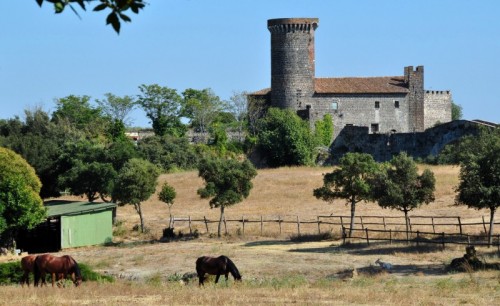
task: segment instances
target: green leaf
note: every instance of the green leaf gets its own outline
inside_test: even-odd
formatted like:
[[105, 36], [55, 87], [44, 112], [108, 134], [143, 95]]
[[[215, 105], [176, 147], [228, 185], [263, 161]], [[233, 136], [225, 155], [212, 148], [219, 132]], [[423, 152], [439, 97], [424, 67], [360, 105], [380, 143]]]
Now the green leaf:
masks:
[[42, 6], [43, 2], [43, 0], [36, 0], [36, 1], [40, 7]]
[[107, 24], [111, 24], [114, 30], [118, 33], [119, 33], [120, 29], [120, 22], [116, 13], [114, 12], [113, 12], [109, 14], [106, 20]]
[[100, 11], [105, 9], [109, 6], [105, 3], [103, 3], [98, 5], [92, 10], [95, 11]]
[[127, 15], [120, 13], [119, 15], [121, 19], [125, 21], [126, 22], [131, 22], [131, 20]]
[[87, 10], [86, 9], [85, 5], [84, 0], [76, 0], [76, 1], [80, 6], [83, 10]]
[[64, 3], [58, 2], [54, 4], [55, 13], [58, 14], [58, 13], [62, 13], [65, 7]]

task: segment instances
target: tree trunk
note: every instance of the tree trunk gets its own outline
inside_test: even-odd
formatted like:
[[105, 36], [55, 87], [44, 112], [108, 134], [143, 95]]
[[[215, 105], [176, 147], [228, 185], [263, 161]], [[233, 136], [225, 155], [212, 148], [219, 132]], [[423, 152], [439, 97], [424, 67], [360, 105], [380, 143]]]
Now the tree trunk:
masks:
[[144, 223], [144, 221], [141, 207], [141, 203], [136, 203], [138, 204], [134, 204], [134, 206], [139, 215], [141, 224], [141, 233], [144, 233], [145, 228]]
[[220, 239], [221, 235], [221, 226], [223, 221], [224, 215], [224, 208], [226, 208], [222, 205], [220, 208], [221, 213], [220, 214], [220, 218], [218, 226], [218, 236]]
[[356, 206], [356, 202], [354, 197], [352, 197], [351, 200], [351, 217], [350, 222], [349, 237], [352, 237], [352, 232], [354, 227], [355, 211]]
[[490, 207], [490, 221], [488, 239], [488, 247], [490, 247], [492, 245], [493, 241], [494, 221], [494, 219], [496, 208], [494, 207]]
[[409, 229], [408, 214], [408, 210], [406, 209], [402, 210], [404, 211], [405, 218], [406, 232], [406, 240], [409, 241]]

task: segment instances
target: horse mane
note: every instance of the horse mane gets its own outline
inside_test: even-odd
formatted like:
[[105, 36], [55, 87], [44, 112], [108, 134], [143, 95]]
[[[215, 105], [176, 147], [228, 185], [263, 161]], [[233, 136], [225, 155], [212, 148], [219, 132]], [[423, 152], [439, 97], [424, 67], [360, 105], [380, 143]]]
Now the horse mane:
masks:
[[222, 257], [226, 260], [229, 271], [236, 280], [241, 280], [241, 276], [236, 266], [232, 261], [231, 259], [230, 259], [226, 256], [222, 255], [221, 257]]
[[75, 274], [76, 278], [82, 279], [81, 269], [80, 269], [78, 264], [74, 258], [68, 255], [67, 256], [70, 260], [70, 261], [74, 263], [72, 269]]

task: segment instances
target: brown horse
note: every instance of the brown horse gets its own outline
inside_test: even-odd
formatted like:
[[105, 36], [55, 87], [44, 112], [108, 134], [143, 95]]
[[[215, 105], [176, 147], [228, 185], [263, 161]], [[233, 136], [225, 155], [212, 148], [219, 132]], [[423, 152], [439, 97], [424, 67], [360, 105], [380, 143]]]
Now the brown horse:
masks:
[[225, 275], [226, 283], [230, 272], [236, 281], [241, 281], [241, 276], [237, 268], [233, 262], [227, 257], [223, 255], [218, 257], [210, 257], [206, 256], [200, 257], [196, 260], [196, 269], [199, 280], [199, 286], [204, 285], [205, 273], [209, 274], [216, 275], [215, 283], [217, 283], [221, 274]]
[[21, 267], [23, 271], [23, 275], [21, 279], [21, 283], [22, 287], [26, 283], [29, 288], [29, 274], [34, 272], [34, 268], [35, 260], [37, 256], [35, 255], [30, 255], [23, 257], [21, 260]]
[[37, 287], [41, 277], [41, 286], [46, 285], [45, 278], [46, 273], [50, 273], [52, 277], [52, 288], [56, 280], [56, 275], [62, 278], [64, 278], [70, 275], [75, 286], [79, 286], [82, 281], [82, 277], [80, 269], [77, 263], [71, 256], [67, 255], [60, 257], [55, 256], [48, 254], [36, 256], [34, 267], [34, 271], [35, 285]]

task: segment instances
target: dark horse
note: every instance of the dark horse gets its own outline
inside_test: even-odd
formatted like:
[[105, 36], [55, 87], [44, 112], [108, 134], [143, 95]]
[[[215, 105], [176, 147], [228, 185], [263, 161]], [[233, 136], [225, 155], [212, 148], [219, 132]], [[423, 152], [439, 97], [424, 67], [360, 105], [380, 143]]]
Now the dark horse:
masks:
[[217, 283], [221, 274], [224, 274], [227, 282], [228, 278], [228, 274], [231, 273], [235, 280], [241, 281], [241, 276], [237, 268], [233, 262], [226, 256], [223, 255], [218, 257], [211, 257], [205, 256], [199, 257], [196, 261], [196, 268], [197, 274], [199, 278], [199, 284], [200, 286], [204, 284], [205, 276], [204, 278], [205, 273], [209, 274], [216, 275], [215, 283]]
[[70, 275], [73, 282], [75, 286], [79, 286], [82, 281], [82, 277], [80, 269], [76, 261], [70, 256], [66, 255], [59, 257], [48, 254], [36, 256], [34, 270], [35, 286], [38, 286], [41, 277], [41, 285], [46, 284], [45, 279], [45, 275], [49, 272], [52, 276], [52, 286], [53, 288], [57, 275], [59, 279], [60, 278], [64, 278]]

